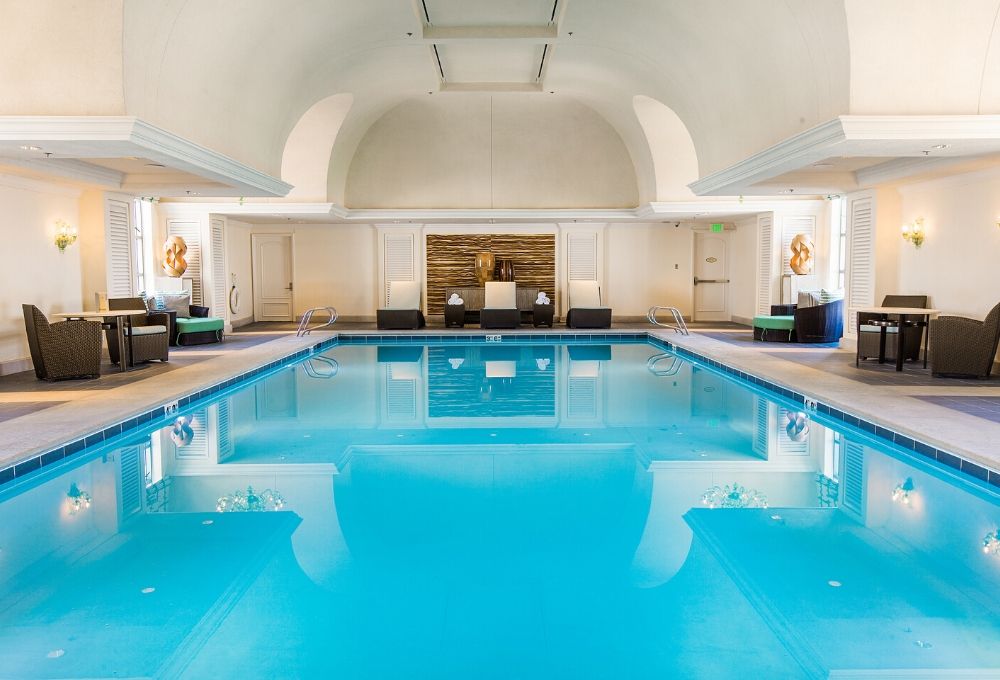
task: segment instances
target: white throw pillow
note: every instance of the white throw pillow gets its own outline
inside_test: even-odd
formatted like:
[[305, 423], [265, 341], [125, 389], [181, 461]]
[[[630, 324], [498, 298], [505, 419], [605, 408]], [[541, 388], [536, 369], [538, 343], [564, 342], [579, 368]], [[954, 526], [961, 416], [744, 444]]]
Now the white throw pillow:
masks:
[[589, 309], [601, 308], [600, 288], [597, 281], [569, 281], [569, 296], [570, 308]]
[[811, 307], [817, 304], [816, 298], [813, 291], [803, 290], [799, 290], [797, 298], [797, 308], [802, 309]]
[[485, 282], [485, 299], [484, 308], [489, 309], [514, 309], [517, 307], [516, 300], [516, 282]]
[[386, 309], [393, 310], [414, 310], [420, 308], [420, 301], [421, 287], [419, 282], [411, 281], [391, 281], [389, 284], [389, 297]]

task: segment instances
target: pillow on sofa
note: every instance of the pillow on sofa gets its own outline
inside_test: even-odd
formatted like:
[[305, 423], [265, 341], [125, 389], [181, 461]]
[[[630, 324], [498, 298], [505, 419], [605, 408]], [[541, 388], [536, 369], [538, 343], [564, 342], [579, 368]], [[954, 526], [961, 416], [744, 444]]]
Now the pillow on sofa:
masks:
[[845, 295], [843, 290], [838, 290], [830, 291], [823, 288], [819, 293], [820, 304], [828, 304], [835, 301], [843, 300]]
[[797, 298], [797, 308], [800, 309], [812, 307], [819, 304], [819, 292], [817, 291], [799, 290]]
[[168, 311], [176, 311], [177, 318], [188, 318], [191, 316], [190, 309], [190, 295], [186, 293], [160, 293], [157, 297], [162, 299], [161, 308]]

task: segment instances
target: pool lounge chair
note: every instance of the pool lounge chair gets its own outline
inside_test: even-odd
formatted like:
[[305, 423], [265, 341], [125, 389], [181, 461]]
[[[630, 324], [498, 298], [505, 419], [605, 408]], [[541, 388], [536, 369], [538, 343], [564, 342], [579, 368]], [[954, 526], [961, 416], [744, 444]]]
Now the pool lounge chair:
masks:
[[612, 309], [602, 306], [600, 288], [597, 281], [569, 281], [569, 309], [566, 316], [566, 325], [570, 328], [610, 328], [612, 321]]
[[485, 297], [484, 306], [480, 313], [480, 326], [484, 329], [513, 329], [518, 327], [520, 322], [520, 312], [517, 307], [516, 292], [516, 282], [485, 282]]
[[413, 281], [390, 281], [389, 286], [389, 294], [386, 308], [377, 310], [377, 328], [381, 330], [415, 330], [425, 327], [425, 320], [420, 308], [421, 286], [419, 282]]

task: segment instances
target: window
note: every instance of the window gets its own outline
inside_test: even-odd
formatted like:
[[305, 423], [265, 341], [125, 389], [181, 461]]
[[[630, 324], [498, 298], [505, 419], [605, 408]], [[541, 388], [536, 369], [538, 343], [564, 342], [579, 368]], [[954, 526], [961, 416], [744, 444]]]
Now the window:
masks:
[[152, 245], [152, 200], [136, 198], [133, 202], [133, 212], [132, 249], [134, 261], [134, 292], [137, 294], [141, 292], [154, 292]]

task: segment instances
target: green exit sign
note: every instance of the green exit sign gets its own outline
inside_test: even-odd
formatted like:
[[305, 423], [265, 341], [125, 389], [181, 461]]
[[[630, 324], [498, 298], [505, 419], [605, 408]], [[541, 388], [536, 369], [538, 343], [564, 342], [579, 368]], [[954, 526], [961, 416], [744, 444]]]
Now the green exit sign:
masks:
[[713, 223], [711, 226], [711, 231], [715, 233], [720, 233], [724, 231], [724, 225], [721, 223]]

